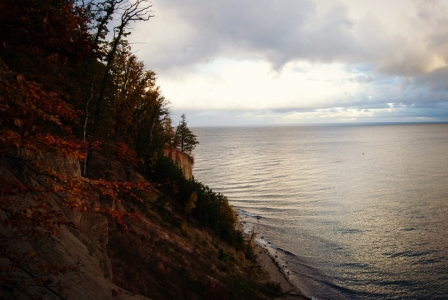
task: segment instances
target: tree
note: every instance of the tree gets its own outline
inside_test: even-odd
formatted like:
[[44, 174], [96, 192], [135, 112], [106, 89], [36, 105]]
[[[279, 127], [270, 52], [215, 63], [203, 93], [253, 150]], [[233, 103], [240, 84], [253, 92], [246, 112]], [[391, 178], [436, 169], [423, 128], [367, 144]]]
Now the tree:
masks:
[[94, 41], [95, 44], [99, 44], [101, 39], [105, 39], [105, 37], [109, 31], [107, 27], [108, 22], [112, 20], [113, 15], [116, 11], [116, 10], [120, 9], [122, 4], [126, 0], [104, 0], [103, 2], [97, 3], [90, 3], [96, 7], [96, 11], [92, 15], [97, 18], [90, 18], [92, 19], [96, 19], [96, 23], [95, 27], [96, 31]]
[[102, 179], [94, 180], [80, 177], [72, 172], [61, 171], [53, 162], [58, 161], [75, 165], [77, 161], [85, 158], [87, 144], [74, 136], [70, 125], [78, 121], [77, 111], [71, 105], [59, 98], [56, 93], [45, 91], [38, 83], [26, 80], [22, 74], [10, 71], [0, 58], [0, 225], [0, 298], [3, 298], [3, 292], [21, 294], [27, 299], [39, 299], [44, 292], [49, 292], [61, 299], [65, 299], [61, 292], [64, 286], [53, 278], [59, 274], [78, 273], [78, 265], [57, 265], [50, 260], [33, 252], [32, 248], [28, 248], [29, 243], [45, 236], [57, 235], [65, 227], [75, 228], [74, 223], [64, 211], [76, 210], [80, 212], [89, 211], [111, 216], [126, 229], [125, 218], [132, 215], [112, 209], [102, 208], [99, 200], [104, 197], [119, 202], [122, 193], [142, 202], [133, 192], [142, 190], [150, 191], [151, 186], [143, 182], [113, 182]]
[[184, 113], [181, 117], [182, 119], [176, 129], [176, 135], [177, 147], [181, 152], [191, 154], [191, 153], [199, 142], [196, 137], [193, 133], [187, 126], [187, 124], [185, 115]]
[[[97, 105], [94, 116], [93, 135], [97, 137], [99, 128], [100, 116], [102, 115], [103, 105], [105, 94], [111, 73], [112, 66], [116, 57], [117, 51], [120, 45], [127, 44], [124, 38], [131, 33], [127, 31], [129, 26], [132, 22], [139, 21], [147, 21], [153, 15], [150, 15], [150, 9], [153, 5], [146, 5], [146, 0], [138, 0], [134, 2], [130, 2], [128, 6], [121, 8], [119, 5], [116, 9], [120, 9], [124, 12], [122, 12], [119, 25], [114, 28], [114, 35], [110, 44], [110, 48], [107, 54], [106, 59], [105, 73], [104, 74], [97, 102]], [[120, 4], [123, 2], [121, 1], [111, 0]]]
[[35, 51], [38, 50], [42, 51], [47, 55], [56, 54], [73, 60], [84, 59], [94, 56], [98, 47], [91, 41], [88, 25], [90, 21], [86, 15], [82, 7], [73, 5], [75, 1], [71, 0], [47, 1], [25, 0], [2, 0], [0, 3], [0, 48], [5, 48], [15, 45]]
[[169, 112], [167, 106], [169, 102], [162, 96], [158, 86], [155, 83], [155, 73], [148, 71], [152, 76], [146, 89], [145, 95], [134, 114], [134, 121], [130, 130], [135, 134], [134, 141], [136, 150], [140, 157], [147, 159], [152, 155], [154, 151], [161, 150], [165, 145], [167, 139], [170, 139], [172, 129], [171, 122], [169, 118]]

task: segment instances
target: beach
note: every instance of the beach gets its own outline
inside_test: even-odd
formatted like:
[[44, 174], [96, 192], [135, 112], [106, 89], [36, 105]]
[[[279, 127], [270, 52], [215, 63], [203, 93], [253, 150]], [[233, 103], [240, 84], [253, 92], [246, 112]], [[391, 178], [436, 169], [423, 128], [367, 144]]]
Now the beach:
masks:
[[283, 299], [312, 299], [307, 297], [296, 287], [292, 283], [288, 281], [284, 274], [282, 272], [280, 267], [273, 257], [272, 258], [265, 248], [265, 246], [255, 241], [254, 246], [254, 251], [257, 256], [257, 262], [263, 270], [264, 270], [269, 274], [272, 281], [279, 283], [282, 291], [283, 295], [278, 295]]
[[[260, 268], [266, 272], [270, 280], [280, 285], [281, 291], [280, 293], [277, 293], [276, 298], [286, 299], [307, 300], [312, 299], [304, 295], [300, 289], [294, 286], [287, 278], [283, 273], [281, 268], [277, 261], [269, 253], [264, 245], [256, 239], [253, 242], [254, 252], [257, 257], [257, 263], [260, 267]], [[250, 241], [250, 231], [244, 227], [245, 221], [242, 221], [241, 215], [238, 224], [237, 229], [243, 232], [246, 241]]]

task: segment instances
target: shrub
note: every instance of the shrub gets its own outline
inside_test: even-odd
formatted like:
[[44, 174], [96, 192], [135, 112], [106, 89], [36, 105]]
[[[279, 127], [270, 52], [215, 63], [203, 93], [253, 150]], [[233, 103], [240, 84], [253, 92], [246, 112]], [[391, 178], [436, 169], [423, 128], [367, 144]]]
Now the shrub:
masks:
[[215, 192], [205, 185], [196, 180], [187, 180], [183, 175], [182, 170], [169, 159], [161, 154], [153, 159], [151, 167], [146, 174], [149, 177], [156, 183], [159, 184], [162, 191], [180, 204], [184, 208], [184, 212], [190, 214], [204, 226], [211, 228], [220, 238], [241, 251], [244, 247], [244, 243], [242, 233], [234, 229], [237, 221], [236, 213], [230, 205], [227, 198], [221, 194]]

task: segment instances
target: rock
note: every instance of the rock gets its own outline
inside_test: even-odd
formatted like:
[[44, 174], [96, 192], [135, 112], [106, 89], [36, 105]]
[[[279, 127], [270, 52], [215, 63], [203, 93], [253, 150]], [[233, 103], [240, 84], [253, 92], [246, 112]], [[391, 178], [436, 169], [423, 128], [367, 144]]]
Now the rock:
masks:
[[167, 148], [165, 149], [164, 150], [164, 155], [170, 158], [181, 168], [185, 178], [189, 180], [193, 178], [192, 169], [193, 169], [194, 159], [193, 157], [185, 153], [181, 152], [175, 148]]

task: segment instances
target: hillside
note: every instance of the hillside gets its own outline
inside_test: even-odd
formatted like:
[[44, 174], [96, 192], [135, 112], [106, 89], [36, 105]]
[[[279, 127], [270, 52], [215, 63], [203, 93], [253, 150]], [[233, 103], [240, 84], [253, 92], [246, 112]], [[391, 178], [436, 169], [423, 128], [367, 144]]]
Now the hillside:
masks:
[[[198, 142], [183, 116], [178, 126], [174, 126], [165, 99], [156, 83], [156, 74], [146, 68], [133, 53], [126, 40], [131, 23], [150, 19], [150, 6], [146, 0], [129, 1], [115, 0], [93, 1], [60, 0], [54, 1], [16, 0], [0, 0], [0, 222], [0, 299], [264, 299], [274, 296], [280, 289], [256, 263], [253, 245], [237, 229], [238, 219], [227, 198], [194, 179], [192, 175], [193, 151]], [[108, 24], [115, 17], [119, 24]]]
[[[53, 129], [63, 126], [57, 116], [51, 113], [53, 106], [45, 107], [45, 97], [49, 96], [37, 85], [1, 64], [2, 116], [0, 171], [1, 192], [0, 263], [0, 299], [241, 299], [266, 299], [280, 291], [277, 284], [270, 282], [269, 275], [256, 265], [252, 244], [243, 240], [242, 233], [234, 229], [237, 224], [235, 212], [229, 205], [226, 198], [198, 182], [186, 179], [181, 169], [168, 157], [162, 156], [152, 173], [154, 180], [150, 181], [126, 164], [97, 151], [91, 150], [88, 172], [82, 177], [81, 172], [85, 150], [82, 141], [77, 143], [76, 137], [45, 133], [44, 129], [27, 132], [29, 119], [36, 124], [48, 120], [56, 125]], [[63, 106], [62, 102], [56, 104], [56, 110]], [[15, 114], [21, 114], [20, 120]]]
[[[154, 188], [146, 197], [152, 204], [146, 204], [124, 197], [118, 202], [102, 196], [94, 211], [80, 211], [66, 207], [64, 203], [78, 200], [66, 197], [61, 201], [62, 194], [47, 195], [47, 209], [60, 212], [59, 218], [68, 224], [60, 226], [58, 233], [50, 234], [43, 232], [29, 239], [14, 235], [12, 225], [2, 227], [2, 240], [10, 238], [8, 245], [1, 245], [8, 248], [9, 256], [3, 256], [1, 274], [3, 299], [109, 299], [197, 299], [263, 299], [270, 295], [254, 289], [254, 285], [261, 285], [268, 282], [268, 276], [257, 267], [252, 260], [246, 258], [243, 251], [239, 251], [221, 240], [209, 229], [203, 227], [196, 221], [185, 216], [177, 204]], [[61, 158], [52, 154], [32, 154], [17, 150], [13, 158], [36, 163], [43, 167], [51, 167], [67, 178], [81, 178], [79, 162], [72, 158]], [[100, 171], [106, 172], [120, 180], [141, 180], [141, 176], [117, 162], [110, 163], [97, 154], [95, 164]], [[17, 174], [17, 165], [10, 154], [1, 160], [0, 174], [6, 178], [19, 176], [37, 186], [41, 180], [45, 180], [45, 175]], [[125, 216], [126, 230], [109, 214], [101, 213], [99, 207], [103, 211], [113, 210], [123, 214], [138, 212], [138, 217]], [[20, 203], [33, 207], [39, 204], [30, 196], [21, 197]], [[20, 259], [20, 266], [11, 264], [13, 258]], [[8, 270], [6, 258], [11, 260]]]

